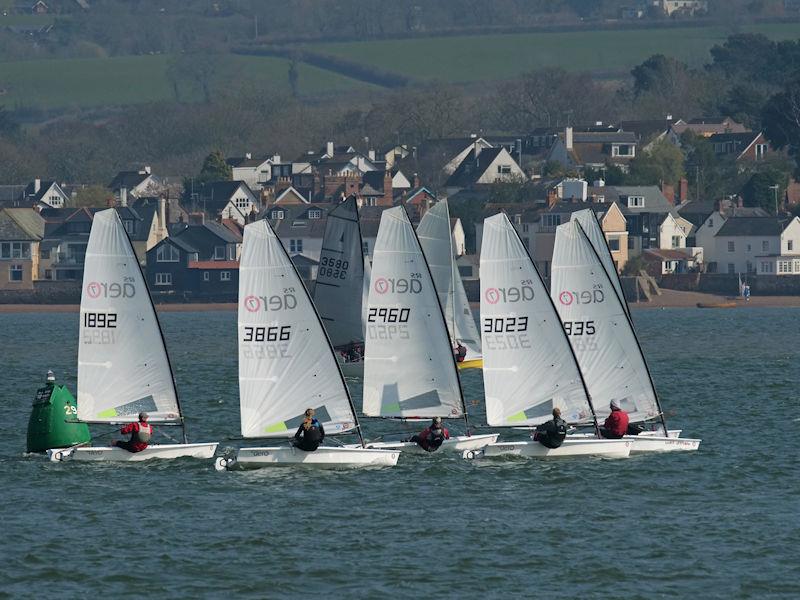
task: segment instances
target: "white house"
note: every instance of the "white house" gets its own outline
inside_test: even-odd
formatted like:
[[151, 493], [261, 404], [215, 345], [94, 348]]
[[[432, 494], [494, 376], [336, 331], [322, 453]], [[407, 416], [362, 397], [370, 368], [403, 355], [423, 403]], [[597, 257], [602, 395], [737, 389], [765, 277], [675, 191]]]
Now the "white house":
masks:
[[158, 196], [161, 191], [163, 186], [152, 174], [150, 166], [146, 166], [136, 171], [119, 171], [108, 186], [117, 196], [121, 198], [122, 189], [129, 195], [135, 197]]
[[525, 173], [505, 148], [491, 148], [483, 149], [476, 141], [475, 145], [445, 183], [448, 193], [453, 195], [462, 189], [478, 185], [488, 185], [505, 181], [523, 180], [528, 178]]
[[261, 190], [272, 178], [272, 165], [281, 163], [281, 158], [278, 154], [270, 157], [259, 157], [253, 158], [252, 153], [245, 153], [244, 157], [234, 157], [226, 159], [226, 163], [231, 167], [232, 175], [231, 179], [235, 181], [243, 181], [253, 190]]
[[218, 181], [205, 184], [202, 188], [201, 200], [207, 213], [213, 216], [219, 216], [223, 219], [230, 219], [236, 221], [240, 226], [244, 226], [248, 217], [251, 213], [260, 211], [260, 203], [255, 194], [244, 181]]
[[33, 182], [29, 183], [24, 190], [25, 202], [26, 205], [31, 204], [35, 207], [44, 208], [63, 208], [67, 205], [69, 198], [56, 181], [43, 181], [39, 178], [35, 178]]
[[800, 274], [800, 219], [796, 217], [788, 222], [780, 233], [779, 250], [777, 254], [758, 257], [758, 274], [775, 274], [777, 275]]
[[[787, 260], [797, 255], [800, 260], [800, 225], [797, 216], [787, 223], [775, 217], [732, 217], [724, 221], [710, 242], [708, 232], [717, 226], [718, 213], [712, 213], [698, 231], [696, 238], [698, 244], [703, 244], [706, 270], [712, 273], [751, 273], [778, 274], [780, 261]], [[793, 261], [791, 267], [794, 273]], [[709, 231], [702, 231], [707, 227]]]

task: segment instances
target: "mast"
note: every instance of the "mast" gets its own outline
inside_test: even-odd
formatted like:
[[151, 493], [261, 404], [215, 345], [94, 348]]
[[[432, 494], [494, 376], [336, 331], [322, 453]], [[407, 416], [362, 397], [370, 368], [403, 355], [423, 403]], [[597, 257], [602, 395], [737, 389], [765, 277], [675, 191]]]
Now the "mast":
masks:
[[[562, 333], [577, 371], [590, 408], [597, 437], [600, 437], [599, 424], [598, 425], [597, 417], [590, 394], [581, 369], [573, 348], [554, 303], [550, 294], [546, 295], [554, 315], [558, 320], [559, 324], [559, 328]], [[544, 282], [534, 260], [532, 258], [528, 249], [522, 241], [515, 227], [512, 225], [511, 229], [525, 252], [540, 280]], [[508, 219], [507, 214], [503, 211], [506, 216], [507, 221]]]
[[[590, 211], [600, 231], [603, 235], [602, 236], [604, 244], [613, 265], [613, 256], [611, 253], [610, 247], [604, 233], [599, 219], [595, 211], [591, 209], [586, 209]], [[630, 316], [630, 308], [623, 293], [621, 300], [624, 309], [629, 318]], [[619, 274], [615, 271], [614, 276], [620, 284], [619, 289], [621, 289], [621, 283], [619, 278]], [[612, 286], [616, 290], [616, 286], [614, 286], [612, 281]], [[608, 273], [610, 279], [612, 274]], [[601, 260], [601, 266], [602, 264], [602, 258]]]
[[[128, 233], [124, 226], [122, 228], [125, 233], [125, 237], [131, 251], [145, 287], [150, 307], [153, 313], [166, 358], [180, 418], [180, 424], [182, 431], [183, 444], [188, 444], [188, 439], [185, 426], [185, 421], [176, 384], [174, 372], [166, 345], [164, 334], [152, 298], [147, 281], [141, 267], [141, 265], [137, 257]], [[119, 215], [115, 210], [118, 220]]]
[[[362, 448], [366, 447], [361, 427], [349, 389], [345, 381], [339, 362], [336, 358], [334, 349], [327, 331], [302, 279], [299, 274], [296, 267], [289, 256], [282, 241], [279, 240], [278, 246], [300, 282], [303, 292], [311, 307], [325, 338], [330, 353], [333, 359], [343, 386], [354, 421], [356, 431]], [[266, 223], [267, 227], [271, 227], [267, 221]]]
[[[664, 413], [662, 408], [660, 402], [649, 367], [628, 311], [623, 310], [644, 365], [648, 378], [649, 383], [655, 399], [664, 433], [668, 438], [668, 431]], [[580, 223], [576, 221], [577, 226], [580, 233], [588, 243], [599, 262], [603, 273], [610, 284], [615, 296], [618, 300], [623, 308], [628, 307], [623, 298], [620, 298], [606, 270], [602, 265], [602, 261], [597, 251], [592, 244]]]

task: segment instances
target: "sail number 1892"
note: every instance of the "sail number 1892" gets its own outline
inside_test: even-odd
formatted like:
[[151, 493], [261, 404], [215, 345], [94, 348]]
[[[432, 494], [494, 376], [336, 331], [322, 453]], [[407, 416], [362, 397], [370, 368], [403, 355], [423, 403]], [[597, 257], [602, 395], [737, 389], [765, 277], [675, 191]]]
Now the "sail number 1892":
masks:
[[117, 318], [117, 313], [87, 312], [85, 312], [83, 318], [83, 325], [87, 328], [116, 328]]

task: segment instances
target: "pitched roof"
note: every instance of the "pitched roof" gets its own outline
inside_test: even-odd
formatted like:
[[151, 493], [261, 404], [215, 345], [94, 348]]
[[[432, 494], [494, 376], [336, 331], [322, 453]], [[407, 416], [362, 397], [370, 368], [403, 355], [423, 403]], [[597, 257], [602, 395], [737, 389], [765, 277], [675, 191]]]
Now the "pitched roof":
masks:
[[35, 210], [27, 208], [9, 208], [5, 209], [0, 209], [0, 239], [4, 240], [31, 241], [40, 241], [44, 235], [44, 219]]
[[468, 187], [474, 184], [486, 171], [492, 162], [505, 149], [501, 148], [485, 148], [480, 151], [476, 158], [474, 148], [469, 152], [449, 178], [445, 184], [446, 187]]
[[254, 158], [242, 157], [231, 157], [226, 159], [226, 164], [234, 168], [253, 168], [258, 167], [268, 161], [272, 157], [258, 157]]
[[209, 261], [191, 261], [187, 264], [189, 269], [194, 269], [213, 270], [217, 269], [224, 270], [239, 270], [239, 261], [217, 261], [211, 260]]
[[119, 171], [107, 187], [113, 190], [118, 190], [122, 188], [130, 190], [135, 188], [151, 176], [150, 173], [139, 171]]
[[693, 257], [687, 251], [675, 249], [664, 249], [652, 248], [644, 250], [644, 258], [654, 257], [662, 260], [668, 260], [672, 261], [677, 260], [679, 261], [692, 259]]
[[759, 236], [765, 237], [772, 236], [779, 236], [783, 230], [784, 226], [784, 222], [775, 217], [732, 217], [725, 222], [717, 233], [716, 237]]
[[[643, 213], [675, 213], [676, 209], [665, 197], [658, 186], [608, 186], [598, 187], [590, 186], [587, 191], [591, 195], [604, 195], [607, 204], [612, 200], [617, 201], [624, 215]], [[628, 206], [627, 198], [631, 196], [640, 196], [645, 199], [643, 207], [632, 207]]]
[[573, 132], [573, 144], [586, 143], [592, 144], [595, 143], [613, 143], [632, 144], [636, 143], [636, 136], [633, 132], [625, 131], [604, 131], [600, 132]]
[[197, 249], [186, 241], [176, 236], [171, 236], [164, 239], [163, 242], [168, 242], [174, 245], [180, 249], [187, 253], [198, 253]]

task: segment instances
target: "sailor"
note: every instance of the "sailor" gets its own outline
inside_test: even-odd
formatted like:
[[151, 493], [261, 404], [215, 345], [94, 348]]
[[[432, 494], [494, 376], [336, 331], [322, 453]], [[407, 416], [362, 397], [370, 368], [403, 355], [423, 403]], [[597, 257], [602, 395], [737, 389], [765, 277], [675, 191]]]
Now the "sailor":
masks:
[[554, 449], [561, 446], [567, 434], [568, 423], [561, 418], [561, 410], [557, 407], [552, 410], [553, 419], [537, 426], [534, 434], [533, 439], [548, 448]]
[[603, 426], [600, 430], [602, 437], [612, 439], [620, 439], [627, 434], [629, 422], [629, 417], [627, 413], [621, 409], [617, 400], [611, 400], [610, 405], [611, 413], [606, 419]]
[[112, 441], [110, 446], [115, 446], [133, 453], [139, 452], [147, 448], [153, 434], [153, 427], [147, 422], [149, 417], [145, 411], [139, 413], [138, 418], [138, 422], [134, 422], [124, 426], [120, 431], [121, 434], [131, 434], [130, 440], [126, 441]]
[[456, 346], [453, 351], [456, 361], [460, 363], [464, 361], [467, 353], [467, 347], [463, 346], [460, 340], [456, 340]]
[[312, 408], [307, 408], [304, 414], [304, 419], [297, 431], [294, 437], [294, 446], [305, 451], [315, 451], [321, 445], [324, 440], [325, 433], [322, 425], [315, 416], [315, 410]]
[[450, 438], [448, 429], [442, 426], [442, 421], [441, 417], [433, 417], [431, 425], [418, 434], [414, 435], [409, 441], [416, 443], [427, 452], [434, 452], [441, 446], [444, 441]]

